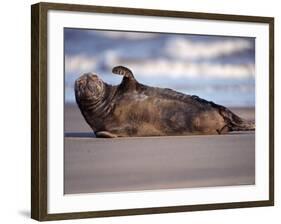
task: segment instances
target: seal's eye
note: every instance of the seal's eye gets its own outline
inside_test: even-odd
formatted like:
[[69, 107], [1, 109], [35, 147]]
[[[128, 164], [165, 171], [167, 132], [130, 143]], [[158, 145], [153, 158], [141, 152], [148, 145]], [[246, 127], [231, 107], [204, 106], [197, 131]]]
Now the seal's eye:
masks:
[[82, 79], [81, 79], [79, 80], [78, 81], [78, 85], [83, 86], [86, 84], [86, 80]]

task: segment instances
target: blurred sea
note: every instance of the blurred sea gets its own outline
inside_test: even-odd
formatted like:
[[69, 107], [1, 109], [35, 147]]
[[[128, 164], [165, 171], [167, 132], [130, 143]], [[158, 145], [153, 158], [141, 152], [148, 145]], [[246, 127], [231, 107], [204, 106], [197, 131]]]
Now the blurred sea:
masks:
[[202, 98], [227, 106], [236, 107], [255, 107], [255, 42], [254, 38], [246, 37], [236, 37], [214, 36], [169, 34], [147, 33], [106, 31], [75, 29], [66, 28], [64, 32], [65, 44], [65, 99], [66, 103], [74, 103], [74, 82], [82, 73], [92, 72], [97, 74], [106, 82], [113, 85], [117, 85], [121, 82], [122, 77], [112, 74], [111, 70], [113, 66], [120, 65], [128, 66], [134, 73], [137, 80], [146, 85], [169, 88], [192, 95], [197, 95]]

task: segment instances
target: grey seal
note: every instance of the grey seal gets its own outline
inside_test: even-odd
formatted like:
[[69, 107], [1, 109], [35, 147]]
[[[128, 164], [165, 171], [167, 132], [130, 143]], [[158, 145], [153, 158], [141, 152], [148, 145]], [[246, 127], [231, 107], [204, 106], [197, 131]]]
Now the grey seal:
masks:
[[87, 73], [78, 78], [75, 82], [75, 93], [76, 101], [84, 118], [95, 133], [97, 137], [116, 137], [139, 136], [170, 136], [183, 135], [206, 134], [222, 134], [233, 131], [242, 131], [255, 130], [255, 125], [253, 121], [248, 121], [238, 116], [225, 107], [210, 101], [205, 100], [195, 95], [189, 95], [166, 88], [151, 87], [140, 83], [136, 80], [131, 70], [123, 66], [116, 66], [111, 70], [115, 74], [123, 76], [122, 82], [118, 85], [111, 85], [104, 82], [99, 78], [97, 74]]

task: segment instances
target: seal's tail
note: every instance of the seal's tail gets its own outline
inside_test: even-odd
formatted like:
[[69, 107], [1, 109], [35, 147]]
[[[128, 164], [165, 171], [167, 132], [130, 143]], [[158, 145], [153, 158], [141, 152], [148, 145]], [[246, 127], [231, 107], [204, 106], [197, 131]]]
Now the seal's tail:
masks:
[[232, 131], [250, 131], [255, 130], [255, 122], [253, 121], [248, 121], [238, 116], [232, 112], [228, 109], [224, 107], [220, 106], [219, 109], [220, 114], [222, 115], [229, 127]]

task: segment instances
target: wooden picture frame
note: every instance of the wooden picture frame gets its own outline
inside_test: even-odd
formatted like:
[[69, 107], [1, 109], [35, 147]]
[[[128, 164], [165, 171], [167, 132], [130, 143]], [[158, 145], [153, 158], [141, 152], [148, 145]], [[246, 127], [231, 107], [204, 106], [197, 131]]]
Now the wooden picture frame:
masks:
[[[268, 17], [215, 14], [198, 12], [168, 11], [144, 9], [95, 6], [51, 3], [39, 3], [31, 6], [31, 38], [32, 42], [31, 49], [31, 56], [32, 60], [31, 69], [31, 85], [32, 89], [31, 94], [31, 133], [32, 137], [31, 146], [31, 187], [31, 218], [41, 221], [67, 219], [73, 219], [130, 215], [153, 214], [160, 213], [183, 212], [192, 211], [250, 207], [269, 206], [274, 206], [274, 18]], [[264, 24], [268, 25], [269, 33], [269, 65], [268, 69], [269, 79], [269, 134], [269, 149], [268, 162], [269, 166], [268, 181], [268, 200], [262, 200], [222, 203], [218, 203], [187, 205], [135, 208], [93, 211], [54, 213], [48, 213], [48, 115], [48, 101], [47, 97], [48, 89], [48, 57], [47, 53], [48, 47], [48, 11], [59, 11], [89, 13], [102, 13], [106, 15], [129, 15], [145, 17], [162, 17], [167, 19], [180, 18], [195, 19], [213, 21], [220, 21]]]

